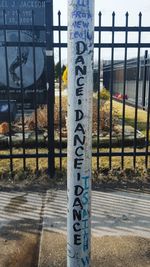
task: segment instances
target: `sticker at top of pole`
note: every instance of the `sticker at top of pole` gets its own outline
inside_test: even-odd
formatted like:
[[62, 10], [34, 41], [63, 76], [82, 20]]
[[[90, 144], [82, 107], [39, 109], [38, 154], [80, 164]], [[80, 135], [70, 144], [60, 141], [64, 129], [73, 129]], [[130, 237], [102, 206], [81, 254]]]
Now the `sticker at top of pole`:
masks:
[[68, 133], [67, 164], [67, 194], [68, 198], [67, 217], [67, 267], [87, 267], [91, 266], [91, 173], [92, 165], [91, 161], [92, 157], [92, 109], [93, 87], [93, 61], [94, 39], [94, 0], [68, 0], [68, 117], [67, 121]]

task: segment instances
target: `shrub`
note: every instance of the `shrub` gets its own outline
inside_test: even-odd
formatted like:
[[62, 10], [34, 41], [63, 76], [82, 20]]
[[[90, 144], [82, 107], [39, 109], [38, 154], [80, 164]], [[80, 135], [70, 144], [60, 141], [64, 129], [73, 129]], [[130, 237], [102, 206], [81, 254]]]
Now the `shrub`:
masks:
[[[39, 107], [37, 110], [37, 128], [40, 129], [47, 128], [48, 124], [47, 117], [47, 105], [46, 105]], [[66, 127], [66, 122], [67, 110], [66, 112], [67, 106], [67, 101], [66, 97], [63, 97], [62, 99], [62, 103], [61, 120], [61, 124], [62, 128]], [[60, 118], [59, 113], [59, 98], [56, 97], [55, 102], [54, 120], [54, 125], [55, 129], [59, 129]], [[36, 125], [36, 121], [35, 112], [32, 113], [32, 114], [26, 121], [28, 128], [31, 130], [35, 129]]]
[[103, 88], [100, 92], [100, 99], [105, 100], [109, 100], [110, 98], [110, 93], [107, 89]]
[[[108, 131], [109, 131], [110, 125], [110, 102], [103, 99], [102, 98], [100, 105], [100, 126], [101, 130]], [[47, 106], [44, 106], [37, 109], [37, 125], [38, 129], [42, 129], [47, 128]], [[63, 96], [62, 101], [61, 121], [61, 127], [65, 130], [66, 130], [66, 126], [67, 108], [67, 98]], [[55, 101], [54, 124], [55, 130], [59, 130], [60, 125], [59, 108], [59, 98], [57, 97], [56, 96]], [[95, 97], [93, 100], [93, 133], [97, 131], [98, 117], [98, 113], [97, 100]], [[36, 122], [35, 117], [35, 113], [34, 113], [26, 120], [29, 129], [31, 130], [35, 129]], [[112, 113], [112, 127], [116, 126], [118, 123], [119, 115], [118, 117], [118, 112], [113, 110]], [[106, 95], [108, 98], [108, 93], [105, 94], [105, 93], [106, 88], [103, 92], [103, 94], [106, 99]]]
[[0, 134], [7, 134], [9, 131], [9, 124], [6, 122], [4, 122], [0, 124]]
[[[100, 129], [104, 131], [109, 131], [110, 125], [110, 103], [108, 100], [107, 102], [101, 101], [100, 106]], [[97, 99], [94, 98], [93, 101], [93, 132], [95, 132], [97, 128], [98, 117], [97, 104]], [[113, 130], [115, 125], [116, 126], [118, 124], [119, 118], [118, 112], [117, 110], [113, 110], [112, 113], [112, 126]]]

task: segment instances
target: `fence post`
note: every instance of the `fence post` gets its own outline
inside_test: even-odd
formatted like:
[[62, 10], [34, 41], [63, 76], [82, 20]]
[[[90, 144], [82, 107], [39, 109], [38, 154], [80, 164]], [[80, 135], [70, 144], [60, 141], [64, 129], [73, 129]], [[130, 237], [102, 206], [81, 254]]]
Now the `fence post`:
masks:
[[47, 111], [48, 121], [48, 171], [50, 176], [53, 177], [54, 175], [55, 170], [54, 151], [54, 62], [53, 41], [53, 0], [46, 0], [45, 5], [45, 13], [46, 33], [46, 76], [47, 96]]
[[68, 161], [67, 166], [67, 175], [68, 181], [67, 188], [68, 200], [67, 223], [67, 231], [68, 235], [67, 240], [67, 267], [76, 267], [91, 266], [90, 260], [91, 248], [91, 172], [92, 139], [92, 108], [93, 86], [93, 58], [94, 36], [94, 0], [86, 0], [82, 1], [76, 0], [68, 0], [68, 118], [67, 122], [68, 126], [68, 153], [67, 157]]
[[145, 104], [146, 90], [147, 75], [147, 70], [148, 56], [148, 50], [145, 50], [144, 60], [143, 75], [143, 80], [142, 95], [142, 106], [144, 110], [145, 108]]

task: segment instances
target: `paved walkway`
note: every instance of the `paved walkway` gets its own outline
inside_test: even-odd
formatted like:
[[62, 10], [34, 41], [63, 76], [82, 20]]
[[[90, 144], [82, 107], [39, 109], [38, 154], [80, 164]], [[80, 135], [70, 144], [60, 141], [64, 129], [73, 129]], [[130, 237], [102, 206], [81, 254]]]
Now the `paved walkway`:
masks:
[[32, 192], [20, 192], [16, 191], [12, 192], [6, 192], [0, 191], [0, 236], [9, 235], [13, 230], [18, 231], [27, 232], [29, 231], [30, 233], [39, 232], [42, 220], [43, 214], [43, 209], [45, 202], [45, 197], [44, 193]]
[[[0, 192], [0, 236], [5, 238], [5, 234], [7, 236], [12, 233], [16, 239], [19, 231], [23, 232], [36, 233], [41, 231], [41, 225], [42, 229], [40, 243], [40, 251], [45, 241], [43, 235], [44, 231], [54, 231], [66, 234], [66, 214], [67, 200], [66, 191], [60, 190], [57, 191], [53, 190], [48, 190], [47, 193], [31, 192]], [[92, 233], [96, 236], [102, 236], [107, 235], [112, 236], [127, 235], [138, 236], [150, 238], [150, 194], [142, 193], [119, 191], [106, 192], [94, 191], [92, 193]], [[39, 255], [39, 263], [40, 259], [41, 255]]]
[[[92, 194], [92, 231], [94, 235], [102, 236], [107, 235], [138, 235], [144, 237], [150, 237], [150, 194], [120, 191], [105, 192], [93, 191]], [[0, 233], [4, 227], [18, 221], [18, 227], [21, 227], [25, 221], [32, 230], [39, 228], [40, 221], [43, 220], [43, 229], [47, 230], [60, 232], [66, 234], [66, 214], [67, 200], [66, 191], [58, 190], [60, 191], [50, 190], [46, 193], [30, 192], [0, 192]]]
[[[146, 194], [129, 192], [119, 191], [105, 192], [93, 191], [92, 196], [92, 234], [99, 237], [104, 236], [129, 236], [129, 235], [133, 236], [150, 237], [150, 194]], [[45, 203], [44, 212], [42, 233], [41, 237], [39, 259], [39, 263], [38, 267], [49, 266], [48, 264], [50, 261], [49, 256], [49, 252], [45, 253], [45, 244], [49, 245], [47, 238], [49, 231], [52, 231], [61, 233], [66, 234], [67, 230], [66, 228], [67, 224], [66, 216], [67, 198], [66, 191], [62, 191], [48, 191], [46, 196]], [[45, 260], [46, 256], [48, 257], [46, 263]]]
[[[119, 191], [106, 192], [92, 191], [92, 233], [99, 236], [110, 235], [138, 235], [144, 237], [150, 237], [150, 194]], [[43, 224], [43, 229], [51, 231], [55, 231], [60, 232], [66, 234], [66, 212], [67, 200], [66, 191], [48, 191], [47, 193], [44, 211]]]

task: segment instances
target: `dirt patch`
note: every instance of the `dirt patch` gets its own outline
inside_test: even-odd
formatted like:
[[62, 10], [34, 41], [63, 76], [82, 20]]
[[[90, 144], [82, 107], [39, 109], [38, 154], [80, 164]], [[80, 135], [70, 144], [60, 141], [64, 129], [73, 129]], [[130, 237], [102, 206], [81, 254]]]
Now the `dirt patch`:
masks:
[[20, 238], [15, 240], [11, 238], [11, 235], [7, 236], [7, 240], [6, 238], [0, 238], [0, 267], [37, 267], [39, 248], [39, 234], [23, 233], [22, 232], [17, 234], [21, 237]]
[[[28, 169], [25, 171], [21, 169], [13, 173], [13, 175], [9, 172], [0, 173], [0, 191], [8, 191], [12, 190], [27, 191], [45, 191], [51, 188], [54, 189], [67, 189], [67, 177], [66, 168], [61, 171], [56, 170], [56, 173], [53, 179], [48, 176], [47, 170], [41, 170], [37, 172], [33, 172], [32, 170]], [[150, 192], [150, 169], [144, 170], [146, 169], [130, 169], [127, 168], [124, 170], [119, 169], [121, 168], [110, 170], [107, 168], [102, 168], [98, 171], [93, 171], [92, 176], [92, 188], [95, 190], [119, 189], [133, 189], [144, 192]]]
[[44, 192], [50, 188], [55, 189], [59, 189], [66, 188], [67, 181], [66, 178], [66, 171], [61, 171], [63, 172], [57, 171], [55, 176], [54, 178], [50, 178], [47, 172], [47, 170], [37, 171], [39, 172], [33, 172], [32, 170], [28, 169], [25, 171], [21, 169], [12, 174], [9, 172], [0, 173], [0, 191], [6, 191], [17, 190], [21, 192], [31, 191], [40, 192]]
[[105, 168], [98, 171], [100, 172], [96, 171], [93, 173], [93, 189], [100, 189], [100, 190], [109, 188], [126, 189], [135, 189], [139, 191], [148, 192], [150, 191], [150, 170], [140, 169], [136, 168], [136, 169], [127, 168], [123, 170], [119, 168], [110, 170], [106, 168]]
[[150, 240], [148, 239], [143, 238], [139, 237], [110, 237], [106, 237], [98, 238], [94, 238], [92, 244], [92, 262], [93, 262], [92, 266], [95, 267], [101, 266], [102, 267], [136, 267], [146, 267], [150, 266]]
[[[143, 238], [130, 236], [124, 237], [112, 237], [107, 236], [103, 237], [92, 237], [92, 262], [91, 266], [94, 267], [136, 267], [150, 267], [150, 239]], [[44, 240], [41, 252], [42, 258], [41, 256], [40, 267], [66, 267], [66, 236], [61, 234], [49, 232], [44, 231], [43, 236]]]

